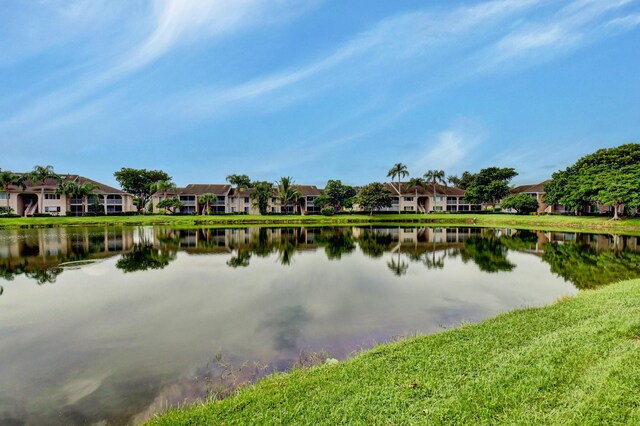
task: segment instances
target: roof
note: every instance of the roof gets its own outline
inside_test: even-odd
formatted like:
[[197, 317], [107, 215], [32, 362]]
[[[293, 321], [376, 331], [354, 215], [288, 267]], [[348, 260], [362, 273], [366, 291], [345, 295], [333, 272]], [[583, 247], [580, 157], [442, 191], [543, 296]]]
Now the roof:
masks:
[[227, 184], [190, 184], [183, 188], [181, 194], [192, 194], [196, 195], [211, 194], [222, 196], [227, 194], [231, 188], [231, 185]]
[[318, 196], [323, 194], [323, 191], [318, 188], [314, 185], [296, 185], [296, 187], [304, 197], [311, 196]]
[[[97, 194], [126, 194], [126, 192], [91, 179], [75, 174], [61, 174], [59, 176], [62, 181], [69, 181], [77, 183], [77, 184], [90, 183], [98, 187], [92, 191]], [[26, 187], [23, 191], [39, 191], [44, 188], [46, 190], [56, 190], [58, 187], [60, 182], [53, 178], [48, 178], [42, 181], [33, 183], [27, 178], [24, 183]], [[22, 191], [22, 187], [12, 185], [8, 187], [10, 191]], [[25, 173], [16, 173], [16, 175], [22, 176], [29, 175]]]
[[547, 180], [540, 183], [534, 184], [517, 186], [510, 191], [513, 193], [546, 193], [544, 188], [551, 180]]
[[[433, 195], [435, 185], [435, 191], [436, 195], [453, 196], [465, 196], [465, 191], [459, 188], [446, 186], [438, 184], [428, 184], [424, 187], [418, 186], [414, 186], [410, 187], [405, 181], [401, 185], [401, 191], [402, 195], [410, 196], [417, 194], [420, 196], [426, 196]], [[391, 194], [397, 196], [398, 194], [397, 187], [397, 183], [385, 183], [385, 185]]]

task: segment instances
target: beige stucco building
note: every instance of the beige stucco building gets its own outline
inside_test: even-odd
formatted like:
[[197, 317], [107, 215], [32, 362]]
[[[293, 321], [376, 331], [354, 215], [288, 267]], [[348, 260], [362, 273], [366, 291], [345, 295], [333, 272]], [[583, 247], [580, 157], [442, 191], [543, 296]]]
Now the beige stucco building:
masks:
[[[104, 214], [110, 214], [134, 211], [133, 196], [120, 190], [79, 175], [60, 175], [60, 180], [50, 178], [37, 182], [31, 182], [27, 178], [24, 182], [25, 188], [16, 185], [9, 186], [8, 192], [0, 191], [0, 206], [9, 206], [14, 213], [23, 216], [30, 216], [35, 214], [46, 213], [53, 215], [82, 215], [90, 212]], [[94, 196], [88, 199], [87, 197], [77, 198], [58, 193], [58, 189], [61, 182], [73, 182], [79, 185], [89, 183], [97, 186], [93, 191]]]

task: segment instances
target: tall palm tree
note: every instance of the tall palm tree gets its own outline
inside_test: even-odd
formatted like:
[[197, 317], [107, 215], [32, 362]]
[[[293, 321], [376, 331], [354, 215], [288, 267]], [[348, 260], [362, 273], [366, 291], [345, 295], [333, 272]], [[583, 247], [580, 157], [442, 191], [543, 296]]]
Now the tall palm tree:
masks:
[[418, 206], [418, 188], [421, 188], [426, 189], [427, 183], [423, 178], [418, 177], [414, 177], [409, 180], [407, 186], [408, 184], [408, 188], [414, 188], [415, 190], [415, 197], [416, 203]]
[[281, 212], [283, 208], [286, 210], [288, 210], [289, 203], [293, 201], [294, 207], [297, 206], [298, 199], [301, 195], [300, 191], [297, 188], [292, 178], [290, 177], [281, 177], [281, 179], [276, 182], [277, 192], [279, 198], [281, 203]]
[[81, 184], [71, 181], [61, 181], [56, 189], [56, 193], [66, 195], [67, 200], [66, 209], [70, 211], [70, 198], [81, 198], [83, 201], [83, 214], [87, 209], [87, 202], [95, 195], [94, 190], [98, 188], [98, 186], [89, 182], [85, 182]]
[[401, 214], [400, 208], [401, 186], [401, 180], [409, 175], [409, 173], [406, 165], [401, 163], [396, 163], [388, 172], [387, 177], [391, 177], [393, 181], [393, 179], [398, 178], [397, 186], [398, 198], [398, 213]]
[[215, 194], [207, 193], [202, 195], [198, 198], [198, 203], [201, 204], [205, 204], [205, 209], [203, 210], [203, 214], [209, 214], [211, 204], [217, 202], [217, 197]]
[[42, 182], [41, 193], [39, 198], [38, 209], [41, 214], [43, 212], [44, 192], [44, 184], [46, 179], [52, 178], [59, 182], [62, 180], [59, 175], [55, 173], [53, 166], [48, 165], [46, 166], [41, 166], [37, 165], [29, 174], [29, 179], [33, 186], [34, 185], [39, 182]]
[[[445, 173], [443, 170], [430, 170], [424, 174], [424, 177], [430, 185], [431, 183], [433, 187], [433, 200], [435, 204], [436, 190], [436, 185], [439, 183], [446, 186]], [[433, 211], [435, 211], [435, 205], [434, 207]]]
[[0, 187], [6, 195], [6, 201], [7, 213], [9, 213], [10, 204], [9, 193], [9, 186], [20, 186], [23, 190], [27, 187], [24, 182], [24, 176], [20, 175], [17, 175], [10, 171], [4, 171], [0, 169]]
[[226, 179], [229, 183], [236, 186], [237, 210], [238, 214], [240, 211], [240, 193], [241, 189], [245, 189], [251, 187], [251, 182], [250, 178], [246, 175], [239, 175], [233, 174], [227, 176]]

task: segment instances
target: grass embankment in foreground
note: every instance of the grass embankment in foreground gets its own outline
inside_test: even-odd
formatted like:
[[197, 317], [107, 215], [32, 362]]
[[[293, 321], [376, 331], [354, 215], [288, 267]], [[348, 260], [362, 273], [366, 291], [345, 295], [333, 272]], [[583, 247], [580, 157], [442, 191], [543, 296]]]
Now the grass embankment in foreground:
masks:
[[170, 411], [150, 421], [149, 425], [265, 424], [495, 424], [640, 424], [640, 297], [640, 279], [618, 283], [599, 290], [589, 291], [547, 307], [514, 311], [483, 322], [432, 335], [413, 338], [400, 342], [382, 345], [337, 365], [327, 365], [271, 376], [227, 399]]
[[504, 214], [443, 214], [384, 214], [371, 216], [359, 214], [349, 215], [339, 215], [330, 217], [318, 215], [297, 216], [224, 215], [214, 216], [182, 216], [160, 215], [128, 216], [67, 217], [4, 218], [0, 218], [0, 229], [43, 227], [108, 225], [118, 226], [133, 225], [170, 225], [186, 227], [203, 226], [287, 225], [305, 225], [314, 226], [381, 224], [410, 225], [423, 224], [456, 226], [457, 225], [473, 226], [473, 218], [476, 217], [476, 226], [487, 227], [516, 227], [522, 229], [543, 229], [563, 231], [610, 231], [632, 233], [640, 233], [640, 219], [636, 218], [613, 221], [605, 217], [584, 217], [551, 215], [545, 216], [524, 216]]

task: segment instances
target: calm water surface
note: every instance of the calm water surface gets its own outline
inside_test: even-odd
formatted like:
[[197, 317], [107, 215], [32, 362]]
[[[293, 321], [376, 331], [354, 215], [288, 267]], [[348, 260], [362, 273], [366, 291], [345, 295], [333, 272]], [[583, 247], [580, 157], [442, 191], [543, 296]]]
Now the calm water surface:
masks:
[[361, 348], [402, 335], [440, 331], [464, 321], [478, 321], [512, 309], [548, 304], [562, 296], [620, 279], [640, 276], [640, 242], [638, 237], [533, 232], [501, 229], [439, 228], [269, 228], [181, 230], [163, 227], [104, 228], [0, 230], [0, 424], [119, 424], [140, 422], [169, 405], [226, 391], [234, 385], [272, 371], [285, 369], [295, 363], [311, 363], [321, 351], [341, 359]]

